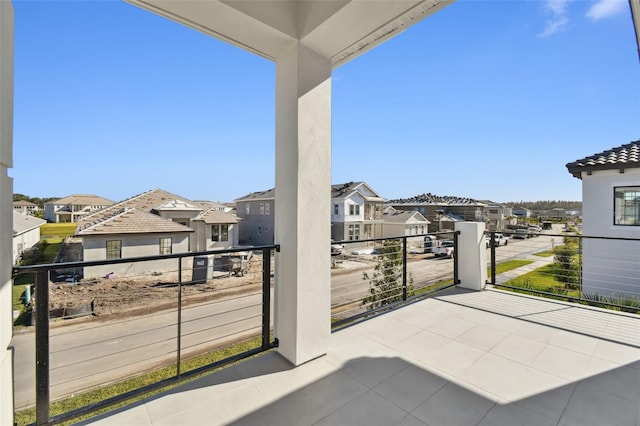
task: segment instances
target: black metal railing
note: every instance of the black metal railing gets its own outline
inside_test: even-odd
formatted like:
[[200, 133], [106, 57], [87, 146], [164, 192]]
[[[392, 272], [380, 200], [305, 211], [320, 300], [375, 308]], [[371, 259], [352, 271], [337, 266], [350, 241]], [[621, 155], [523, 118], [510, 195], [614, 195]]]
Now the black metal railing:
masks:
[[[96, 261], [87, 261], [13, 267], [14, 280], [27, 274], [34, 276], [34, 290], [30, 301], [35, 329], [35, 367], [31, 366], [35, 372], [35, 405], [37, 425], [55, 424], [83, 416], [149, 392], [276, 347], [279, 343], [272, 335], [272, 263], [279, 246], [272, 245], [223, 250], [207, 251]], [[50, 415], [51, 402], [59, 399], [153, 371], [160, 368], [171, 371], [154, 382], [55, 416]], [[244, 351], [218, 359], [186, 365], [197, 356], [247, 340], [252, 342]], [[144, 271], [135, 274], [109, 273], [97, 278], [84, 278], [92, 268], [106, 267], [121, 271], [129, 270]], [[33, 386], [33, 381], [17, 383], [13, 384], [17, 395], [26, 395], [23, 407], [29, 406], [32, 390], [19, 388]], [[17, 357], [27, 357], [30, 341], [14, 337], [13, 345]], [[88, 308], [74, 309], [69, 300], [81, 300], [81, 293], [95, 293]], [[104, 305], [112, 302], [122, 308], [118, 313]], [[51, 325], [53, 311], [57, 321]], [[126, 305], [131, 299], [133, 306]]]
[[[489, 252], [489, 278], [487, 283], [500, 288], [579, 303], [636, 313], [640, 312], [640, 265], [637, 260], [640, 252], [640, 239], [586, 236], [573, 231], [560, 233], [527, 229], [523, 231], [487, 232], [486, 239]], [[521, 266], [514, 271], [499, 273], [502, 264], [508, 261], [521, 262]]]
[[332, 246], [332, 289], [331, 316], [334, 329], [363, 318], [422, 299], [459, 283], [458, 276], [458, 231], [445, 231], [435, 233], [371, 239], [334, 242]]

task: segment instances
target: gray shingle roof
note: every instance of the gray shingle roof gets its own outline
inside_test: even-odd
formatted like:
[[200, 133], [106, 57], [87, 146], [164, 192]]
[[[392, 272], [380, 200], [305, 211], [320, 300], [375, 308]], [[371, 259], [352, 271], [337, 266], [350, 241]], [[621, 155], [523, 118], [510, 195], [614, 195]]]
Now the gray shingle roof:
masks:
[[573, 162], [566, 164], [568, 170], [574, 177], [581, 178], [582, 171], [608, 170], [612, 170], [630, 168], [636, 168], [640, 167], [640, 139], [627, 144], [577, 160]]
[[235, 202], [241, 201], [264, 200], [271, 200], [275, 199], [275, 187], [267, 190], [257, 192], [253, 192], [245, 196], [236, 199]]
[[13, 236], [18, 235], [35, 228], [40, 226], [46, 223], [46, 221], [42, 219], [31, 216], [26, 215], [13, 211]]

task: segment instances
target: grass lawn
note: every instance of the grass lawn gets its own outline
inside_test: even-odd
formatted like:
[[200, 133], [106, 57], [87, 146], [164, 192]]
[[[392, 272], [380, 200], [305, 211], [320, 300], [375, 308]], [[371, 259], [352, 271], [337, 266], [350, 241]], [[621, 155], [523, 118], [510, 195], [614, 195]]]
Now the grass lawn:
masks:
[[[517, 259], [515, 260], [511, 260], [500, 263], [496, 265], [496, 274], [500, 274], [532, 263], [534, 262], [530, 260]], [[489, 276], [491, 273], [490, 268], [486, 269]]]
[[61, 239], [58, 243], [49, 243], [46, 247], [43, 254], [43, 259], [41, 263], [51, 263], [54, 261], [57, 254], [62, 244], [62, 243]]
[[[565, 288], [565, 284], [559, 281], [555, 278], [556, 266], [549, 264], [521, 276], [513, 279], [506, 282], [505, 285], [552, 293], [557, 293], [571, 297], [580, 297], [580, 291]], [[518, 290], [506, 289], [509, 290], [516, 291]], [[527, 293], [525, 290], [521, 292]]]
[[[50, 404], [50, 417], [55, 416], [111, 398], [175, 376], [176, 372], [175, 365], [167, 367], [84, 393], [74, 395], [68, 398], [57, 401]], [[247, 351], [255, 349], [261, 346], [261, 338], [256, 338], [241, 342], [182, 362], [181, 371], [184, 373]], [[131, 399], [126, 402], [115, 405], [92, 414], [77, 418], [72, 421], [60, 423], [66, 425], [73, 424], [83, 419], [92, 417], [120, 406], [128, 405], [136, 401], [167, 390], [212, 372], [207, 372], [195, 376], [177, 384], [169, 385], [163, 389], [154, 391]], [[16, 411], [14, 420], [18, 426], [33, 424], [36, 418], [35, 407], [24, 410]]]
[[40, 233], [43, 239], [55, 238], [59, 238], [61, 239], [67, 236], [74, 235], [77, 227], [77, 223], [48, 223], [40, 226]]

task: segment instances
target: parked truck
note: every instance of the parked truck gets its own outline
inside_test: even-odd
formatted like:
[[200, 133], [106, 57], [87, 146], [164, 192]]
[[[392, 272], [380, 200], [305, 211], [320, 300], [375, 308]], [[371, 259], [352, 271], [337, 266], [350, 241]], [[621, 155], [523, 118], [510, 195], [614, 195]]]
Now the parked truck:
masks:
[[435, 257], [443, 257], [452, 258], [455, 248], [455, 244], [453, 240], [443, 240], [440, 244], [432, 248], [432, 251]]
[[[510, 237], [506, 235], [499, 233], [495, 233], [494, 236], [495, 246], [497, 247], [501, 245], [505, 246], [508, 245], [508, 244]], [[486, 246], [488, 249], [491, 245], [491, 234], [486, 234]]]

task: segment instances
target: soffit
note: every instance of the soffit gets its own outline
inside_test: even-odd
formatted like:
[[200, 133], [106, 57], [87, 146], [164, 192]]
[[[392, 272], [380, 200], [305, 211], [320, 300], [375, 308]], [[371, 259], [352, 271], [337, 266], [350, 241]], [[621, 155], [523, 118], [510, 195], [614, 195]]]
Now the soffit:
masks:
[[415, 23], [450, 4], [454, 0], [127, 0], [133, 4], [233, 44], [271, 60], [276, 60], [291, 46], [298, 41], [325, 57], [331, 58], [334, 68], [347, 62], [408, 28]]

